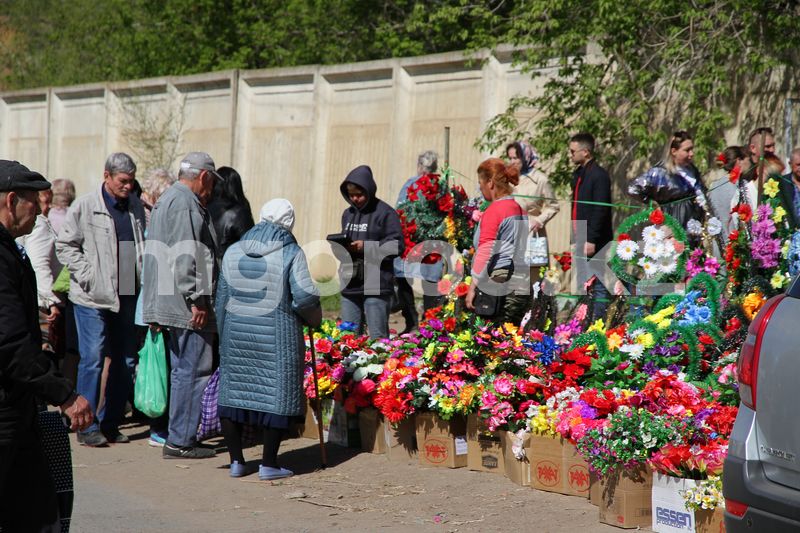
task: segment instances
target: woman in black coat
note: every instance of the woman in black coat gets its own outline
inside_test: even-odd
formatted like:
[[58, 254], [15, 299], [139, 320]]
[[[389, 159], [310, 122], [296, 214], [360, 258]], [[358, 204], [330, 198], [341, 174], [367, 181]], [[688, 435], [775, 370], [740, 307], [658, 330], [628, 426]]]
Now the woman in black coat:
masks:
[[215, 230], [219, 253], [219, 257], [223, 257], [229, 246], [239, 241], [242, 235], [254, 226], [254, 221], [249, 202], [244, 194], [241, 177], [237, 171], [230, 167], [220, 167], [217, 172], [223, 179], [215, 182], [212, 198], [207, 207]]

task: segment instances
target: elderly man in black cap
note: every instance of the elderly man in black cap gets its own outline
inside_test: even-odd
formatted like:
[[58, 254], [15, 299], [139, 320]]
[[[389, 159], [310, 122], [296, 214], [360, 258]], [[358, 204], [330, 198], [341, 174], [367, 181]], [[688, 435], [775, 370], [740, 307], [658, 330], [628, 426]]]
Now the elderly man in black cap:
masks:
[[39, 212], [38, 191], [49, 189], [50, 185], [43, 176], [14, 161], [0, 160], [0, 303], [0, 424], [0, 531], [37, 531], [55, 527], [58, 531], [59, 513], [54, 485], [37, 426], [37, 402], [42, 401], [58, 406], [70, 417], [73, 431], [83, 429], [91, 423], [93, 416], [87, 400], [76, 394], [71, 383], [57, 372], [52, 355], [42, 351], [42, 341], [38, 318], [38, 305], [35, 273], [23, 250], [13, 239], [30, 233]]
[[169, 408], [169, 434], [163, 452], [164, 458], [207, 458], [216, 455], [212, 449], [198, 446], [196, 435], [201, 416], [202, 393], [212, 372], [212, 347], [216, 328], [212, 296], [218, 273], [219, 260], [212, 221], [205, 207], [210, 197], [215, 180], [219, 179], [214, 162], [207, 153], [191, 151], [180, 164], [178, 181], [162, 195], [152, 210], [143, 270], [143, 320], [153, 328], [166, 327], [169, 332], [167, 339], [171, 365]]

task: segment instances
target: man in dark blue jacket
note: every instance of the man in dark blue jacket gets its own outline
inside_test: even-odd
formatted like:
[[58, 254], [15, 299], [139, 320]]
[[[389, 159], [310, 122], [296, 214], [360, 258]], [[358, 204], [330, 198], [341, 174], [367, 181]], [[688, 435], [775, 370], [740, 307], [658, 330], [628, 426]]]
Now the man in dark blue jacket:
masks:
[[404, 244], [399, 216], [391, 206], [376, 197], [377, 187], [370, 167], [362, 165], [352, 170], [340, 186], [341, 194], [350, 205], [342, 214], [342, 232], [351, 240], [347, 247], [347, 257], [340, 253], [339, 259], [343, 261], [339, 274], [342, 284], [342, 300], [341, 317], [343, 321], [354, 323], [362, 332], [365, 318], [369, 334], [372, 339], [389, 337], [388, 320], [394, 281], [393, 259], [402, 253]]

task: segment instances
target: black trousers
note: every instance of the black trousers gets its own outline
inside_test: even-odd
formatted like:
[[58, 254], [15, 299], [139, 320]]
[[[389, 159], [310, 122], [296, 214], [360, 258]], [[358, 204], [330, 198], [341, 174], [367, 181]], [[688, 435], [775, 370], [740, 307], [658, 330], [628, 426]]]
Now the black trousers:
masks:
[[57, 532], [61, 530], [56, 492], [48, 463], [43, 451], [40, 437], [33, 427], [18, 433], [10, 444], [0, 445], [0, 531], [52, 531]]
[[396, 279], [398, 290], [397, 292], [401, 313], [405, 321], [406, 329], [412, 329], [418, 325], [418, 313], [416, 309], [415, 300], [412, 286], [409, 283], [406, 278], [400, 277], [396, 277]]

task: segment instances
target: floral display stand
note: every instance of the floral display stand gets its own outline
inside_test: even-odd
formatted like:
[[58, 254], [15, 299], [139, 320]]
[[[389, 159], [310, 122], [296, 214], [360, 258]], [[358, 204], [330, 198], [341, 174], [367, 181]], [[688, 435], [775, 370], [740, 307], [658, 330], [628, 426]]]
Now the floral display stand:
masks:
[[413, 416], [393, 425], [386, 420], [383, 427], [386, 444], [386, 455], [390, 461], [407, 462], [410, 460], [417, 460], [418, 450], [416, 432], [415, 417]]
[[504, 431], [491, 433], [484, 431], [485, 427], [480, 421], [477, 414], [470, 414], [467, 419], [467, 435], [468, 455], [467, 466], [469, 470], [488, 472], [498, 474], [505, 474], [505, 465], [501, 437]]
[[725, 511], [723, 507], [717, 507], [716, 509], [710, 510], [699, 510], [695, 512], [696, 533], [725, 533], [724, 513]]
[[384, 431], [385, 422], [382, 415], [374, 408], [366, 408], [359, 411], [359, 426], [362, 451], [377, 454], [385, 454], [387, 447]]
[[600, 481], [601, 497], [599, 508], [599, 522], [626, 529], [650, 527], [652, 523], [652, 493], [653, 477], [651, 472], [644, 467], [630, 469], [616, 470]]
[[447, 421], [432, 413], [416, 413], [416, 432], [419, 451], [418, 456], [420, 464], [424, 466], [448, 468], [459, 468], [467, 466], [468, 451], [466, 433], [466, 417], [456, 416]]
[[411, 459], [415, 459], [417, 451], [416, 444], [415, 428], [412, 418], [395, 425], [389, 424], [376, 408], [366, 408], [359, 411], [359, 429], [361, 441], [361, 448], [364, 452], [379, 454], [386, 454], [390, 459], [399, 461]]

